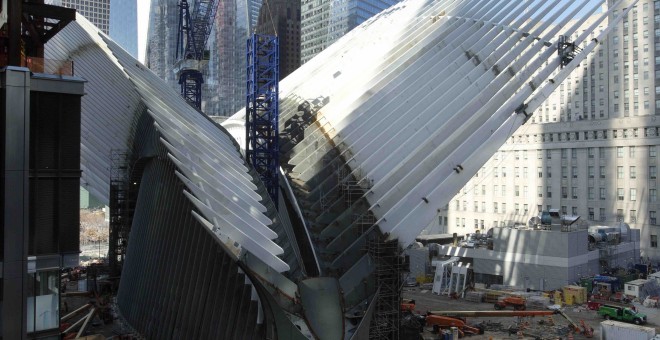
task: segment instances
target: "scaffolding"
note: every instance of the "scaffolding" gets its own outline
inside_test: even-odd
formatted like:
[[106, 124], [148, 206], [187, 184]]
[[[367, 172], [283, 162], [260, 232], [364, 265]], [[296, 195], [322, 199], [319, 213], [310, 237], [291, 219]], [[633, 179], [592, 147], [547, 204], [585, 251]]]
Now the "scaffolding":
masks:
[[253, 34], [247, 44], [247, 72], [246, 123], [246, 159], [255, 169], [259, 174], [273, 202], [277, 207], [278, 197], [279, 140], [278, 120], [279, 112], [278, 93], [279, 71], [279, 45], [277, 36], [273, 36]]
[[128, 244], [128, 239], [132, 221], [135, 195], [131, 190], [129, 174], [130, 174], [128, 155], [126, 153], [115, 150], [111, 150], [111, 169], [110, 192], [109, 206], [110, 210], [108, 262], [112, 275], [116, 276], [120, 275]]
[[[321, 213], [324, 214], [329, 212], [332, 205], [337, 199], [336, 195], [331, 192], [326, 192], [321, 185], [320, 189], [319, 204], [321, 209]], [[326, 166], [332, 165], [335, 172], [336, 170], [335, 163], [332, 162], [333, 158], [328, 154], [325, 154], [322, 159], [323, 165]]]
[[353, 214], [353, 219], [355, 228], [356, 228], [359, 235], [363, 235], [368, 230], [376, 223], [376, 219], [374, 215], [369, 212], [361, 214]]
[[374, 276], [376, 285], [378, 290], [374, 315], [370, 325], [369, 339], [387, 339], [392, 340], [399, 339], [400, 312], [401, 296], [403, 261], [398, 243], [398, 240], [386, 240], [386, 236], [382, 236], [378, 233], [378, 235], [371, 238], [367, 241], [367, 250], [375, 264]]
[[359, 184], [357, 180], [351, 175], [350, 171], [347, 167], [343, 166], [336, 171], [338, 178], [338, 184], [339, 182], [341, 196], [344, 197], [345, 202], [347, 207], [351, 207], [355, 201], [356, 201], [363, 196], [364, 192], [363, 188]]

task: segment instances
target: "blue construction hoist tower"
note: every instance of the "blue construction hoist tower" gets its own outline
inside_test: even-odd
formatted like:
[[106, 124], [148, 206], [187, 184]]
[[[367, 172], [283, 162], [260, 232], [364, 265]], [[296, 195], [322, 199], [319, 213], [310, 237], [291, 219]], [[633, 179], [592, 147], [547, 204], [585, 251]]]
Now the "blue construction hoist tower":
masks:
[[179, 5], [179, 27], [177, 39], [177, 46], [175, 71], [178, 75], [182, 96], [194, 107], [201, 111], [201, 90], [203, 82], [203, 76], [200, 70], [209, 59], [209, 53], [205, 48], [207, 42], [210, 34], [218, 4], [218, 0], [195, 0], [194, 5], [191, 12], [190, 6], [187, 0], [180, 0]]
[[278, 127], [279, 106], [278, 99], [279, 67], [279, 45], [277, 36], [253, 34], [247, 44], [247, 85], [246, 108], [246, 159], [256, 170], [260, 176], [277, 208], [278, 198], [279, 139]]

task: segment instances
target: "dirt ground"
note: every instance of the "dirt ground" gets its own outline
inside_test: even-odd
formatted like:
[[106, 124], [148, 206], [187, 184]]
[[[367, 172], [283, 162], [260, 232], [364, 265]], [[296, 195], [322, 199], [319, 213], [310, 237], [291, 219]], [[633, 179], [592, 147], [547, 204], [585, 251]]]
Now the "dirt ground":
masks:
[[[470, 336], [471, 339], [568, 339], [568, 321], [560, 315], [552, 315], [554, 326], [548, 325], [548, 317], [531, 317], [525, 318], [509, 317], [467, 318], [468, 325], [483, 322], [488, 325], [485, 334], [481, 335]], [[446, 296], [435, 295], [429, 290], [417, 287], [415, 288], [404, 288], [403, 298], [414, 299], [416, 303], [415, 312], [423, 314], [430, 310], [445, 311], [465, 311], [494, 310], [493, 303], [479, 303], [467, 301], [463, 299], [451, 299]], [[604, 319], [597, 315], [596, 311], [592, 311], [585, 308], [574, 306], [566, 306], [562, 310], [578, 324], [582, 320], [594, 329], [594, 339], [600, 339], [600, 323]], [[644, 326], [656, 328], [656, 332], [660, 333], [660, 309], [648, 309], [636, 304], [638, 310], [647, 315], [648, 323]], [[504, 330], [514, 324], [519, 321], [528, 323], [525, 333], [530, 335], [522, 338], [515, 334], [510, 334]], [[430, 328], [426, 328], [423, 336], [425, 340], [440, 339], [438, 335], [432, 333]], [[573, 339], [587, 339], [582, 334], [573, 334]]]
[[[84, 335], [101, 335], [105, 339], [113, 338], [134, 339], [134, 337], [128, 335], [133, 333], [133, 330], [121, 321], [114, 310], [114, 303], [110, 300], [110, 305], [112, 317], [112, 323], [107, 323], [103, 322], [98, 314], [95, 314], [88, 326]], [[98, 305], [99, 302], [94, 295], [89, 295], [85, 296], [62, 296], [62, 304], [61, 317], [87, 304]], [[73, 324], [76, 321], [84, 317], [89, 312], [89, 308], [83, 312], [67, 321], [67, 323]], [[77, 291], [77, 282], [67, 282], [67, 292], [73, 292]]]

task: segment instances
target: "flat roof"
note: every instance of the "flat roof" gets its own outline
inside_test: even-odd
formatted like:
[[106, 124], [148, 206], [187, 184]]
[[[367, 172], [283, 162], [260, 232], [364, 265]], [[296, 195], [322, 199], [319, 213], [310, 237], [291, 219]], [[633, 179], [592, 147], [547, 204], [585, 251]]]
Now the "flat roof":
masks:
[[[445, 234], [435, 234], [423, 235], [419, 235], [415, 238], [418, 240], [427, 240], [438, 239], [453, 238], [453, 234], [443, 233]], [[458, 239], [459, 238], [465, 237], [462, 235], [457, 235]]]
[[642, 285], [646, 284], [649, 280], [645, 279], [635, 279], [637, 280], [633, 280], [626, 283], [624, 284], [631, 285]]

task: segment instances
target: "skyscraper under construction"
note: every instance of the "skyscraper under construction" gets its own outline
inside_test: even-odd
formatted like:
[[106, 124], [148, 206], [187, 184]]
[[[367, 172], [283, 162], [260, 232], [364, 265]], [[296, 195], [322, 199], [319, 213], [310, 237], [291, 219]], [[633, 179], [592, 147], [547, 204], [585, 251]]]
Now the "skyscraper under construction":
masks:
[[[218, 6], [211, 33], [207, 47], [209, 51], [209, 60], [200, 69], [204, 78], [204, 82], [202, 86], [202, 110], [205, 114], [213, 116], [233, 114], [245, 105], [245, 86], [246, 78], [245, 49], [248, 36], [252, 30], [251, 8], [255, 7], [250, 1], [230, 0], [218, 0]], [[147, 43], [146, 62], [147, 66], [174, 88], [179, 89], [178, 76], [173, 68], [177, 58], [176, 54], [179, 19], [179, 0], [152, 0], [151, 7]]]

